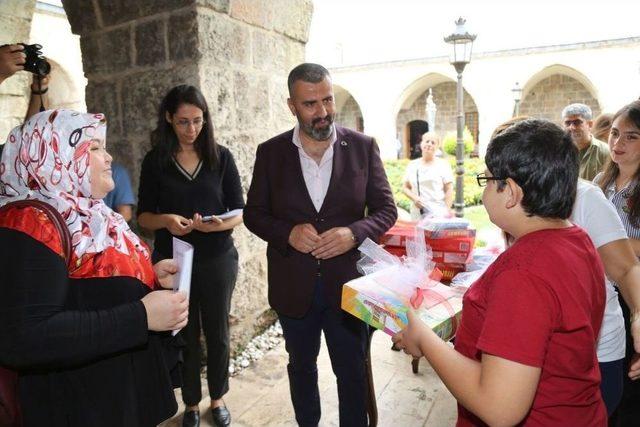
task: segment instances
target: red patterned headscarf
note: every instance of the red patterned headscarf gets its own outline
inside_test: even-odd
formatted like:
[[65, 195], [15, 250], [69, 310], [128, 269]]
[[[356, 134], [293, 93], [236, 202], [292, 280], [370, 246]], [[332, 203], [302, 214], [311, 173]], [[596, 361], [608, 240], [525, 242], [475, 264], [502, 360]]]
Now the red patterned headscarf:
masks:
[[97, 139], [104, 141], [106, 136], [106, 120], [104, 114], [89, 114], [66, 110], [50, 110], [33, 115], [21, 126], [15, 128], [8, 137], [0, 163], [0, 207], [12, 201], [27, 199], [38, 199], [55, 207], [65, 220], [72, 238], [72, 247], [76, 260], [86, 259], [85, 255], [100, 253], [110, 248], [128, 256], [133, 249], [137, 256], [149, 259], [148, 249], [131, 230], [122, 217], [106, 206], [102, 200], [91, 198], [91, 188], [89, 168], [89, 148], [92, 140]]

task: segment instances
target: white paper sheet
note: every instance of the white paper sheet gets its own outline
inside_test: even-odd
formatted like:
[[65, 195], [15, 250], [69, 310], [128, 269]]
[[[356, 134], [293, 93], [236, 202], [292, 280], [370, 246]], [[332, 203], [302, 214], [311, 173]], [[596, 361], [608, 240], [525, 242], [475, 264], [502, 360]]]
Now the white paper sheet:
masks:
[[[173, 257], [174, 261], [178, 266], [178, 272], [175, 274], [173, 287], [174, 291], [180, 291], [185, 293], [189, 300], [194, 249], [192, 245], [173, 236]], [[172, 331], [172, 335], [176, 335], [180, 331], [178, 330]]]

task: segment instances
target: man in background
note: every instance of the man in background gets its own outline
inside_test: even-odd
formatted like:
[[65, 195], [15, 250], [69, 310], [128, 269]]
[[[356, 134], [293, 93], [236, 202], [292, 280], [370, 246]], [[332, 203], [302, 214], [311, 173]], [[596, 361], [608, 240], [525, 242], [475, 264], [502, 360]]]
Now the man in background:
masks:
[[597, 174], [603, 170], [604, 166], [610, 157], [609, 149], [607, 143], [597, 139], [592, 135], [591, 130], [593, 123], [593, 116], [591, 108], [584, 104], [578, 103], [574, 103], [569, 105], [562, 110], [562, 118], [564, 127], [569, 133], [573, 142], [579, 150], [579, 158], [580, 164], [579, 177], [586, 180], [591, 181]]

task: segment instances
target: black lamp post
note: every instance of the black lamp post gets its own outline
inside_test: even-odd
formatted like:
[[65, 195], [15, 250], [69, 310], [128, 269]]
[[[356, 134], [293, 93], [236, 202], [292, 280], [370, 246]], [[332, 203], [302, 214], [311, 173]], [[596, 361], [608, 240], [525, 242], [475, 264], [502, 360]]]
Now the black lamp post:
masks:
[[516, 82], [514, 88], [511, 90], [512, 92], [514, 103], [514, 112], [513, 116], [515, 117], [519, 116], [520, 100], [521, 102], [523, 89], [520, 87], [518, 82]]
[[444, 38], [444, 41], [453, 45], [453, 55], [450, 60], [457, 73], [457, 133], [456, 156], [456, 189], [454, 205], [456, 216], [461, 218], [464, 214], [464, 194], [463, 190], [464, 174], [464, 139], [463, 135], [464, 129], [463, 95], [462, 74], [465, 67], [470, 61], [473, 43], [477, 35], [470, 34], [465, 27], [466, 20], [461, 17], [456, 22], [456, 30], [450, 35]]

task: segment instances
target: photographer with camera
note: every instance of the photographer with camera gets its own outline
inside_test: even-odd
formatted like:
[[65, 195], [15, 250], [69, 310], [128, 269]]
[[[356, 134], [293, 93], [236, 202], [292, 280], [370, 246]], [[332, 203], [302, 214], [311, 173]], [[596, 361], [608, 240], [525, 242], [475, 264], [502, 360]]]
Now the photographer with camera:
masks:
[[0, 46], [0, 84], [19, 71], [30, 71], [33, 75], [33, 80], [30, 87], [31, 91], [31, 96], [25, 120], [40, 111], [44, 111], [48, 100], [47, 95], [49, 81], [50, 65], [42, 55], [41, 46], [37, 44], [29, 45], [21, 43]]

